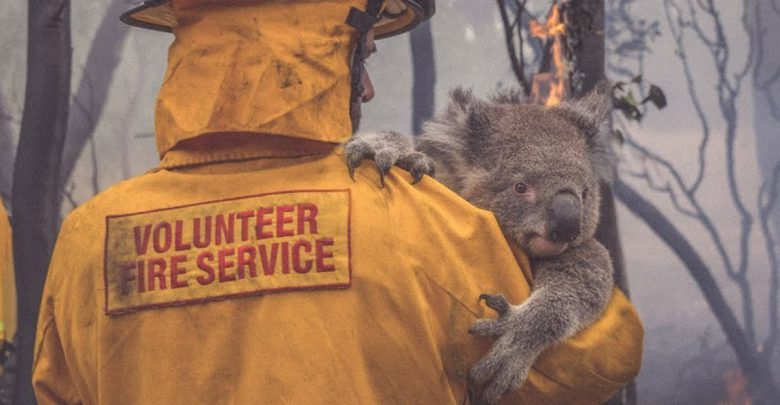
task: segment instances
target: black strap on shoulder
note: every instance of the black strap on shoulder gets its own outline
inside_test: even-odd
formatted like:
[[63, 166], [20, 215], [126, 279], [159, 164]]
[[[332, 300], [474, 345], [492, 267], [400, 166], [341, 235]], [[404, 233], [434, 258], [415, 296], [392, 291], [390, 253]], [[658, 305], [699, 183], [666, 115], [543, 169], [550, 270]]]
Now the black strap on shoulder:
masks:
[[368, 13], [353, 7], [351, 8], [347, 18], [347, 23], [351, 26], [357, 29], [359, 32], [364, 33], [368, 32], [373, 26], [376, 21], [376, 18]]
[[352, 60], [351, 69], [351, 103], [361, 103], [364, 90], [362, 79], [364, 68], [365, 48], [366, 36], [378, 19], [380, 13], [383, 0], [368, 0], [366, 9], [365, 11], [352, 7], [347, 17], [346, 23], [355, 28], [359, 33], [356, 46]]
[[357, 29], [362, 33], [368, 32], [376, 21], [379, 15], [383, 1], [381, 0], [368, 0], [367, 6], [365, 11], [352, 7], [347, 18], [347, 23]]

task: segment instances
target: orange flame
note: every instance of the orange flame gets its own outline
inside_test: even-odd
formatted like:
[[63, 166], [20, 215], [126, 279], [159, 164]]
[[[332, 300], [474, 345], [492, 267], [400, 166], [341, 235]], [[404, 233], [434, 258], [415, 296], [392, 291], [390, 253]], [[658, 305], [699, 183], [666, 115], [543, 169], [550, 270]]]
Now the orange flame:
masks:
[[752, 405], [752, 400], [748, 392], [748, 385], [745, 377], [739, 368], [731, 368], [724, 372], [722, 377], [725, 385], [727, 400], [718, 402], [717, 405]]
[[[559, 104], [566, 98], [568, 86], [568, 79], [570, 71], [570, 67], [565, 54], [565, 44], [566, 26], [563, 20], [561, 8], [557, 0], [555, 0], [551, 6], [544, 24], [532, 19], [529, 24], [529, 28], [531, 36], [546, 42], [552, 40], [551, 50], [552, 54], [552, 71], [538, 73], [533, 76], [531, 92], [534, 101], [547, 106], [554, 106]], [[546, 96], [542, 90], [547, 89]]]

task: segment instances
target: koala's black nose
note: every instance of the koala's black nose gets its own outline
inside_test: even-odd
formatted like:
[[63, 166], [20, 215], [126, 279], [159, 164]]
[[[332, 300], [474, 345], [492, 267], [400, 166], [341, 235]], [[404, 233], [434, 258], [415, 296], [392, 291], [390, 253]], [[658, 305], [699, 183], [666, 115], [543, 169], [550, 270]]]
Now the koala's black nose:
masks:
[[566, 243], [574, 240], [581, 233], [580, 222], [580, 203], [578, 198], [571, 192], [561, 192], [554, 196], [550, 208], [550, 222], [548, 238], [553, 241]]

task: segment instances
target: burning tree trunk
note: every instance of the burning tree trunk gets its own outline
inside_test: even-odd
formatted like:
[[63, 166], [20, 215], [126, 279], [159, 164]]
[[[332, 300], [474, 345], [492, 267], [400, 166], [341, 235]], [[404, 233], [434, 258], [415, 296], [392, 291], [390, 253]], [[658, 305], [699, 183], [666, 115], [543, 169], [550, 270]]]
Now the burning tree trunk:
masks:
[[35, 404], [31, 383], [33, 350], [39, 306], [50, 257], [57, 234], [59, 222], [59, 168], [67, 126], [71, 71], [70, 0], [30, 0], [28, 7], [28, 32], [26, 92], [21, 131], [15, 162], [13, 193], [14, 260], [16, 264], [16, 283], [18, 294], [18, 336], [19, 344], [17, 374], [14, 404]]
[[422, 123], [426, 120], [432, 117], [434, 109], [434, 95], [436, 74], [435, 69], [435, 62], [433, 50], [433, 42], [430, 22], [426, 22], [412, 31], [410, 35], [413, 69], [413, 96], [412, 111], [413, 133], [416, 135], [421, 133], [422, 129]]

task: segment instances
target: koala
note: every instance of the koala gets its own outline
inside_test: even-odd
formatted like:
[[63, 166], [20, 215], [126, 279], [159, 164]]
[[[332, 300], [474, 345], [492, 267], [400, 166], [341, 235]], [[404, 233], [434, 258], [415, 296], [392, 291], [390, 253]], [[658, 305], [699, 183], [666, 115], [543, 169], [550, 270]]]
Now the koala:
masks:
[[468, 332], [474, 335], [495, 338], [495, 343], [489, 352], [472, 367], [468, 378], [473, 403], [497, 403], [504, 394], [521, 387], [534, 361], [543, 350], [570, 337], [599, 319], [610, 298], [613, 285], [613, 270], [608, 251], [593, 238], [599, 220], [600, 180], [611, 176], [613, 164], [610, 142], [600, 129], [611, 109], [611, 99], [603, 90], [595, 91], [581, 99], [550, 108], [521, 102], [514, 93], [497, 94], [489, 101], [478, 99], [469, 91], [458, 88], [452, 92], [448, 107], [423, 126], [423, 134], [416, 139], [391, 132], [358, 135], [344, 147], [350, 174], [364, 159], [374, 159], [383, 178], [394, 164], [411, 172], [415, 182], [436, 168], [438, 180], [476, 206], [493, 212], [508, 240], [521, 248], [531, 260], [534, 277], [531, 296], [519, 305], [511, 305], [505, 297], [492, 291], [478, 297], [498, 313], [498, 319], [479, 319]]

